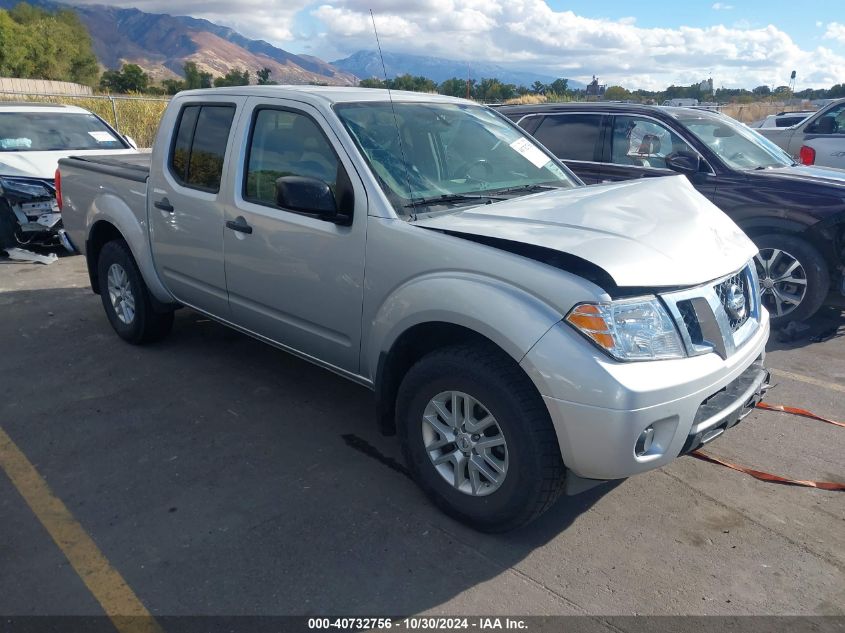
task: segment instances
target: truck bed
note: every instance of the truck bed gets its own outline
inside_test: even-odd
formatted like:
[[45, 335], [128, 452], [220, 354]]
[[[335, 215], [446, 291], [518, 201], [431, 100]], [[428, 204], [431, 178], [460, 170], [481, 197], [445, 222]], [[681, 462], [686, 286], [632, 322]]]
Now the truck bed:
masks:
[[102, 173], [139, 182], [145, 182], [149, 176], [151, 160], [151, 152], [142, 152], [135, 154], [126, 154], [116, 155], [112, 154], [77, 156], [61, 159], [60, 164], [67, 164], [79, 169]]

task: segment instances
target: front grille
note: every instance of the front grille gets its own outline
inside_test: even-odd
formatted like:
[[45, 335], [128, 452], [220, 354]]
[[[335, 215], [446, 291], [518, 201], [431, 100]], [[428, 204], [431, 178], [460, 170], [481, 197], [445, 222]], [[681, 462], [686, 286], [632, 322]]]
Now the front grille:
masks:
[[729, 357], [757, 331], [760, 319], [759, 294], [757, 290], [757, 276], [752, 263], [741, 270], [720, 280], [692, 288], [670, 292], [661, 295], [677, 326], [688, 353], [692, 356], [714, 352], [723, 358]]
[[732, 332], [736, 332], [749, 319], [752, 299], [744, 272], [740, 272], [721, 282], [714, 287], [716, 292], [728, 318], [729, 324]]
[[677, 303], [677, 307], [680, 313], [687, 331], [691, 339], [694, 344], [701, 345], [705, 342], [699, 321], [693, 304], [691, 300], [684, 300]]

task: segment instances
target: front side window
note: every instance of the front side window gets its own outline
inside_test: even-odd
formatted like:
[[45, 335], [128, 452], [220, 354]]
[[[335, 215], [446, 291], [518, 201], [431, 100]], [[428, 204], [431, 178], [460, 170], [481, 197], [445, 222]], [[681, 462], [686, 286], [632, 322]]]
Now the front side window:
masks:
[[564, 160], [595, 161], [601, 129], [602, 116], [598, 114], [566, 114], [564, 115], [549, 115], [544, 117], [534, 134], [537, 139], [558, 157]]
[[615, 116], [611, 138], [611, 162], [615, 164], [654, 168], [667, 169], [666, 156], [678, 152], [695, 153], [685, 141], [672, 131], [655, 121], [647, 118], [632, 116]]
[[84, 150], [104, 150], [125, 149], [129, 147], [120, 137], [96, 116], [90, 113], [34, 112], [0, 112], [0, 152], [51, 151]]
[[841, 134], [845, 133], [845, 103], [833, 108], [818, 119], [814, 124], [811, 133], [820, 134]]
[[250, 146], [248, 151], [244, 198], [250, 201], [275, 206], [276, 202], [275, 181], [284, 176], [297, 176], [318, 179], [328, 184], [332, 192], [336, 192], [339, 162], [334, 150], [318, 125], [307, 115], [286, 110], [260, 109], [255, 115]]
[[169, 163], [172, 175], [184, 186], [214, 193], [219, 191], [228, 139], [235, 110], [234, 106], [226, 105], [192, 105], [183, 108], [177, 126]]
[[405, 216], [442, 210], [446, 207], [484, 202], [514, 195], [522, 195], [541, 189], [579, 186], [577, 179], [512, 123], [484, 107], [459, 103], [397, 102], [338, 103], [334, 109], [378, 180], [387, 197], [399, 215]]

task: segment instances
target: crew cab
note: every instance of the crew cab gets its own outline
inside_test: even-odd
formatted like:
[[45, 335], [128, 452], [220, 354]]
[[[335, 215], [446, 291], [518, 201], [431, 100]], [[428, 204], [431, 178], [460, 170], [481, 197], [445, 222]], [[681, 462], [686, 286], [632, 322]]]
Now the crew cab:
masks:
[[185, 305], [242, 332], [308, 360], [374, 391], [380, 430], [399, 435], [409, 470], [425, 492], [446, 512], [482, 530], [501, 531], [522, 525], [545, 511], [559, 495], [657, 468], [721, 435], [754, 408], [768, 386], [764, 354], [770, 320], [760, 301], [753, 258], [756, 248], [740, 229], [682, 177], [587, 187], [560, 162], [503, 116], [473, 102], [435, 95], [354, 88], [257, 86], [182, 92], [169, 102], [151, 156], [66, 158], [60, 161], [62, 209], [70, 240], [86, 256], [92, 285], [116, 334], [131, 343], [151, 342], [169, 333], [175, 309]]
[[136, 152], [134, 141], [121, 135], [95, 114], [80, 107], [42, 103], [8, 103], [0, 103], [0, 248], [16, 245], [33, 245], [50, 246], [58, 244], [62, 238], [62, 222], [55, 196], [54, 176], [59, 159], [73, 154], [104, 153], [120, 154]]
[[776, 144], [797, 160], [804, 164], [845, 169], [845, 98], [833, 101], [816, 113], [790, 127], [760, 128], [758, 132]]
[[772, 326], [782, 326], [811, 317], [833, 294], [845, 294], [845, 171], [829, 168], [799, 165], [774, 144], [728, 116], [700, 109], [658, 107], [634, 104], [584, 103], [503, 107], [499, 109], [556, 154], [588, 184], [685, 174], [692, 185], [736, 222], [760, 249], [755, 259], [764, 305], [772, 315]]

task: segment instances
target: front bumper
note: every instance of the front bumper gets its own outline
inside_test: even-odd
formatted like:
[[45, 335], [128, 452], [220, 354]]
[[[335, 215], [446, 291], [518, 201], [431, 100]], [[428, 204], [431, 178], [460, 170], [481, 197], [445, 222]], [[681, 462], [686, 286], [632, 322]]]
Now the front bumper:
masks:
[[[714, 439], [743, 418], [761, 398], [768, 386], [768, 374], [763, 365], [769, 330], [768, 314], [764, 310], [758, 329], [734, 354], [723, 360], [715, 353], [675, 360], [629, 363], [612, 362], [563, 324], [553, 328], [530, 351], [521, 363], [540, 391], [554, 424], [564, 462], [570, 471], [581, 478], [602, 480], [623, 478], [665, 465], [678, 456]], [[636, 453], [639, 436], [649, 427], [653, 428], [651, 447], [641, 455]]]

